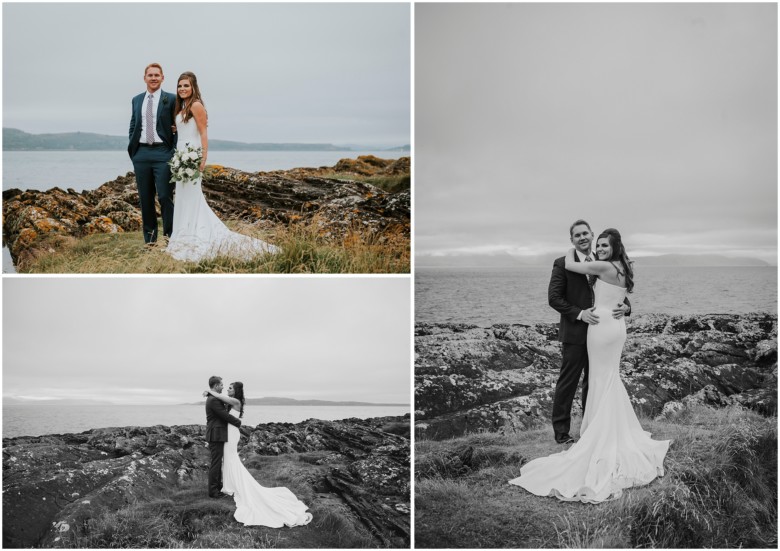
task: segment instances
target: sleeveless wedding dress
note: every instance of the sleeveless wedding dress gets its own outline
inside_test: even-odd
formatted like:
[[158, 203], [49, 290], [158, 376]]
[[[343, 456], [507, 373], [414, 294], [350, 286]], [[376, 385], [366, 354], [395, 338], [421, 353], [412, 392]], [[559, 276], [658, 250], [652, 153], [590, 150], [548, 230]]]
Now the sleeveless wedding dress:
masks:
[[[240, 433], [236, 426], [228, 423], [228, 441], [224, 444], [223, 467], [223, 485], [222, 492], [233, 496], [237, 507], [233, 518], [245, 525], [260, 525], [273, 528], [300, 526], [308, 524], [312, 519], [312, 515], [307, 512], [308, 507], [302, 502], [286, 487], [267, 488], [260, 485], [242, 463], [237, 450]], [[229, 413], [237, 417], [234, 410]]]
[[539, 496], [554, 496], [562, 500], [596, 503], [620, 497], [624, 488], [645, 485], [664, 473], [663, 461], [671, 441], [652, 440], [649, 433], [643, 430], [635, 414], [619, 374], [620, 358], [626, 338], [625, 319], [613, 319], [611, 312], [614, 305], [622, 302], [627, 292], [624, 288], [597, 279], [594, 287], [596, 314], [601, 317], [599, 323], [588, 328], [587, 345], [589, 360], [589, 390], [579, 440], [565, 451], [531, 461], [520, 470], [521, 476], [508, 482]]
[[[235, 257], [247, 260], [260, 253], [275, 253], [279, 251], [278, 247], [260, 240], [231, 231], [225, 226], [208, 205], [202, 190], [201, 177], [196, 180], [188, 182], [176, 182], [173, 226], [172, 233], [166, 251], [177, 260], [197, 262], [204, 259], [209, 259], [219, 255]], [[200, 135], [194, 117], [185, 123], [180, 113], [176, 118], [178, 137], [177, 150], [186, 150], [187, 146], [201, 147]]]

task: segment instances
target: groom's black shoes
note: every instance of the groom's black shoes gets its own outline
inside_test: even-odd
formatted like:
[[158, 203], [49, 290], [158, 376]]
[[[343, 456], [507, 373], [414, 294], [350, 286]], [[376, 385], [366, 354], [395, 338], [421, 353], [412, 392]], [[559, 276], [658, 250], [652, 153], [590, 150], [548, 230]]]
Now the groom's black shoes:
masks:
[[568, 434], [563, 434], [561, 435], [556, 435], [556, 443], [561, 444], [571, 444], [575, 442], [574, 438], [572, 437]]

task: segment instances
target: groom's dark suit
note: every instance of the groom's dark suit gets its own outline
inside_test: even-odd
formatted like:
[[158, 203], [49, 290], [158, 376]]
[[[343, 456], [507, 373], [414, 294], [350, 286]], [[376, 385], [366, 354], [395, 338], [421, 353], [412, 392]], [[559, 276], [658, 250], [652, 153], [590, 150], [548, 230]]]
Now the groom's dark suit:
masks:
[[209, 395], [205, 404], [207, 423], [205, 439], [209, 444], [211, 455], [208, 483], [209, 497], [219, 497], [222, 487], [222, 465], [224, 446], [228, 439], [228, 422], [240, 428], [242, 422], [237, 418], [229, 414], [226, 405], [218, 399]]
[[155, 204], [155, 193], [159, 199], [163, 225], [163, 235], [171, 236], [173, 225], [173, 186], [170, 181], [170, 168], [168, 164], [172, 156], [176, 143], [176, 135], [173, 131], [176, 95], [160, 90], [156, 113], [156, 121], [155, 130], [162, 142], [151, 145], [141, 143], [142, 121], [148, 91], [138, 95], [132, 99], [132, 109], [129, 130], [128, 152], [134, 166], [140, 202], [145, 243], [155, 242], [157, 238], [157, 218]]
[[[558, 338], [562, 345], [562, 365], [553, 400], [552, 421], [556, 441], [560, 441], [570, 432], [571, 408], [579, 382], [580, 376], [584, 373], [582, 392], [582, 409], [585, 410], [588, 388], [588, 372], [589, 366], [587, 346], [588, 323], [577, 319], [582, 310], [591, 308], [594, 304], [593, 290], [586, 275], [565, 270], [565, 256], [555, 260], [548, 289], [548, 304], [561, 314]], [[579, 263], [579, 257], [575, 252], [574, 260]], [[626, 298], [626, 304], [631, 305]]]
[[[584, 371], [582, 398], [582, 406], [584, 412], [587, 396], [588, 384], [587, 323], [577, 319], [581, 311], [592, 307], [594, 299], [593, 292], [586, 275], [565, 270], [565, 256], [555, 260], [548, 289], [548, 304], [561, 314], [558, 339], [562, 344], [562, 363], [560, 375], [555, 390], [552, 413], [552, 420], [556, 441], [560, 441], [570, 431], [571, 407], [581, 375]], [[579, 263], [579, 257], [575, 254], [574, 259]]]

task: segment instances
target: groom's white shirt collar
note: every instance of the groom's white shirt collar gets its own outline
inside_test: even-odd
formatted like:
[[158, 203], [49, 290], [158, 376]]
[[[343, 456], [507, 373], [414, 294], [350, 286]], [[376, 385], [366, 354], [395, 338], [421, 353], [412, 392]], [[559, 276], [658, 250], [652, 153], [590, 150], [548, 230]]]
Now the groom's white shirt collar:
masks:
[[592, 254], [588, 255], [583, 254], [582, 252], [576, 249], [575, 248], [575, 253], [576, 253], [580, 262], [584, 262], [587, 257], [590, 256], [593, 261], [593, 256]]

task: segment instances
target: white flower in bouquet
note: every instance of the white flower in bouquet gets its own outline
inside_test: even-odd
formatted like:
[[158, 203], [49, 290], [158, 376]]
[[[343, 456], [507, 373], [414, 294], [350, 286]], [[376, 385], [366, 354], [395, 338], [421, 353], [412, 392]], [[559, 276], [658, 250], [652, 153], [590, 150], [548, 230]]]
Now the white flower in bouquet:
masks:
[[177, 150], [169, 163], [171, 170], [171, 181], [185, 183], [189, 182], [196, 183], [198, 178], [201, 177], [200, 164], [202, 160], [202, 148], [193, 148], [188, 143], [185, 150]]

